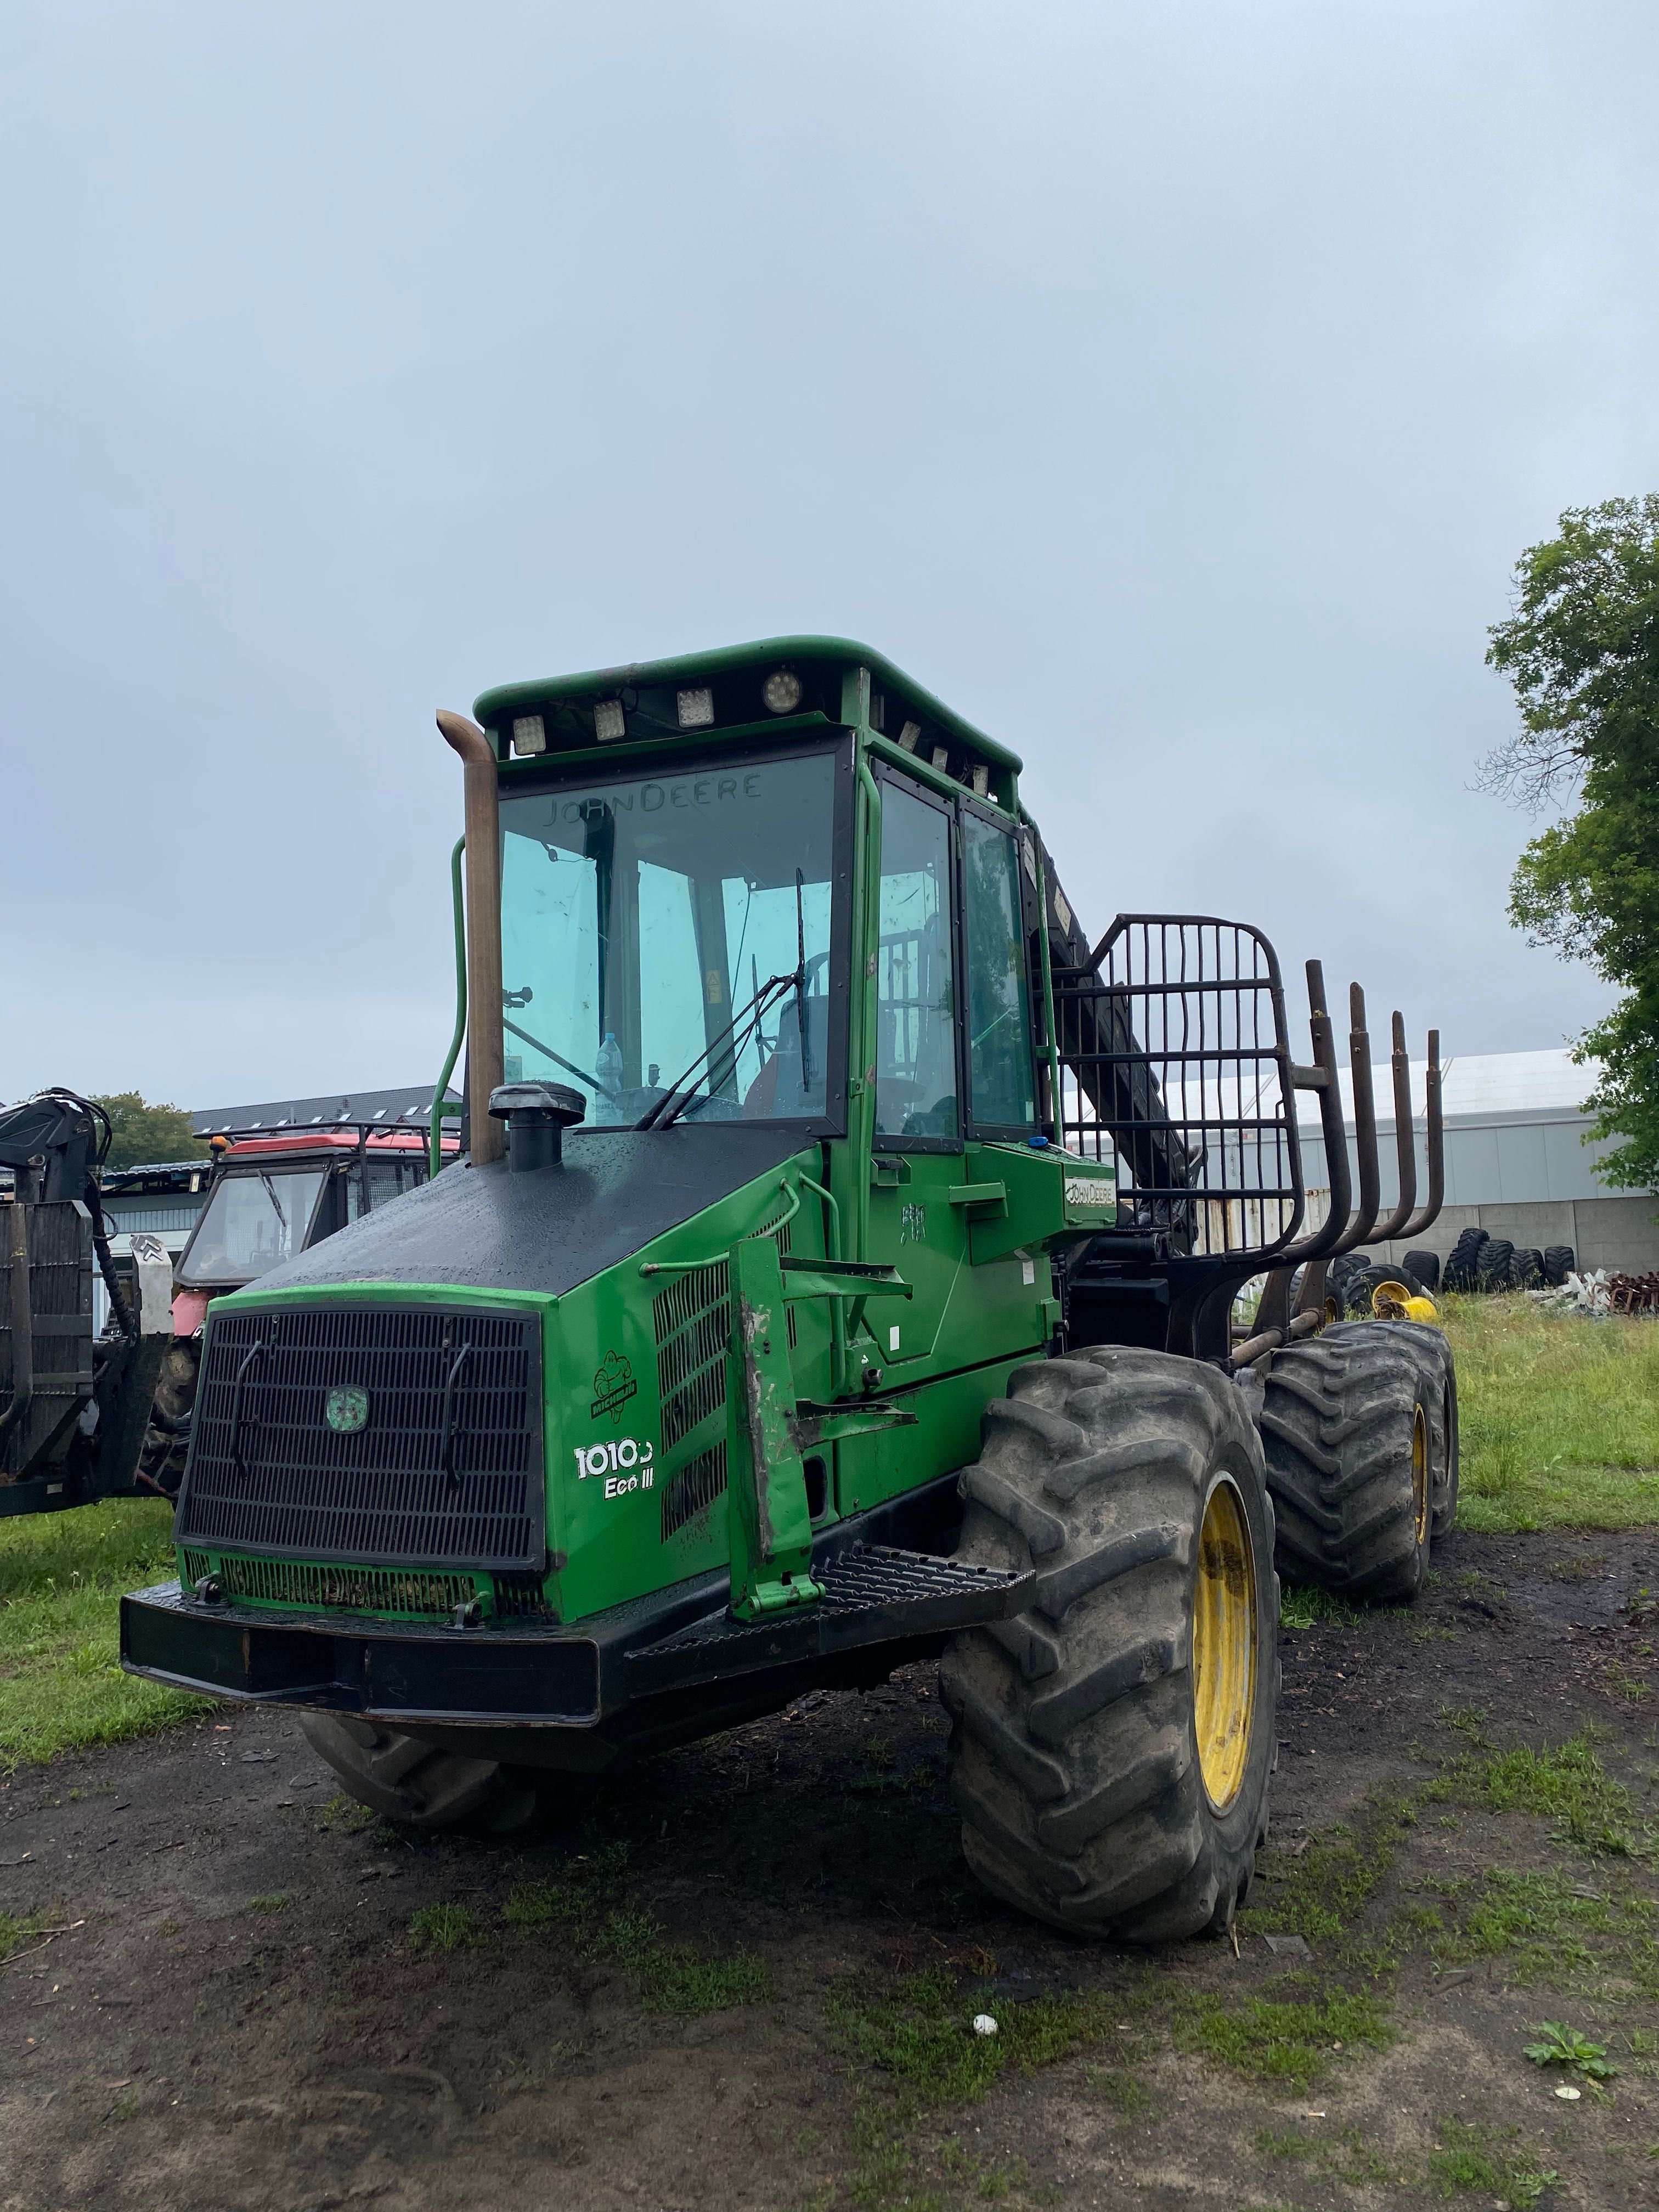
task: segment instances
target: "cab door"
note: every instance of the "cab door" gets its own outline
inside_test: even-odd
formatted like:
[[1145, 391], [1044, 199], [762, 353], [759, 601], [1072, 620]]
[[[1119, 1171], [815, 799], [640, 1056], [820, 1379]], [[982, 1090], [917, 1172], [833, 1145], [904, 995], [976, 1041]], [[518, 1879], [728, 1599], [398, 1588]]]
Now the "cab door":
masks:
[[872, 1303], [866, 1312], [877, 1344], [857, 1346], [882, 1364], [888, 1387], [899, 1387], [942, 1361], [941, 1326], [959, 1274], [967, 1264], [966, 1209], [950, 1196], [964, 1184], [965, 1133], [962, 1107], [957, 872], [955, 810], [951, 803], [884, 767], [878, 770], [882, 801], [878, 942], [875, 951], [878, 1027], [869, 1257], [896, 1267], [914, 1289], [909, 1300]]
[[[965, 797], [958, 804], [963, 1026], [967, 1138], [964, 1167], [968, 1189], [979, 1194], [963, 1206], [970, 1220], [992, 1224], [1008, 1213], [1009, 1147], [1042, 1144], [1030, 959], [1030, 902], [1023, 894], [1018, 836], [1014, 823], [1000, 811]], [[1046, 1252], [1015, 1250], [963, 1271], [958, 1279], [948, 1326], [953, 1341], [987, 1347], [980, 1357], [1036, 1352], [1055, 1325], [1051, 1262]]]

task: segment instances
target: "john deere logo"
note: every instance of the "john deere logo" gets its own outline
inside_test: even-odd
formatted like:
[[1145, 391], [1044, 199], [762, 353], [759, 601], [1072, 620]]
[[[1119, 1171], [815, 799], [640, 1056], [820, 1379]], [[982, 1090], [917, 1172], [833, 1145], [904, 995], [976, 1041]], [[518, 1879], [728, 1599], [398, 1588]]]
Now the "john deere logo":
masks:
[[326, 1425], [331, 1431], [343, 1435], [356, 1433], [366, 1427], [369, 1411], [369, 1393], [366, 1388], [354, 1384], [332, 1387], [327, 1393], [325, 1413]]

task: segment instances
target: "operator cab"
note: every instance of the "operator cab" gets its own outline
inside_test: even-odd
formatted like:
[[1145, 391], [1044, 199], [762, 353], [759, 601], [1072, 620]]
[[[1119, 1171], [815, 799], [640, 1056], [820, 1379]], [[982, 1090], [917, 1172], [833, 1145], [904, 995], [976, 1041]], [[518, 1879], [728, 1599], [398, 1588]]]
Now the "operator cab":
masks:
[[[1027, 838], [1024, 884], [1015, 826], [1018, 760], [867, 649], [830, 639], [801, 638], [492, 691], [477, 702], [499, 765], [504, 1082], [575, 1085], [586, 1105], [576, 1139], [600, 1131], [737, 1122], [796, 1128], [803, 1137], [847, 1134], [849, 1103], [875, 1079], [872, 1135], [888, 1146], [958, 1151], [975, 1136], [1026, 1136], [1043, 1125], [1026, 948], [1037, 929], [1035, 858]], [[878, 1012], [857, 1052], [849, 1048], [850, 950], [854, 933], [875, 935], [869, 957]], [[870, 884], [854, 857], [860, 834], [880, 872]]]

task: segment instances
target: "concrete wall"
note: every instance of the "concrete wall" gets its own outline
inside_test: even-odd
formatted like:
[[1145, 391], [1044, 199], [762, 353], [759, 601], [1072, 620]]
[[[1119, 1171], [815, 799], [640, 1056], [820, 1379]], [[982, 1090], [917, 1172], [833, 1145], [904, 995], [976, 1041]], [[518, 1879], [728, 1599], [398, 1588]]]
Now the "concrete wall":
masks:
[[1426, 1233], [1407, 1243], [1368, 1243], [1364, 1249], [1382, 1260], [1399, 1261], [1407, 1249], [1431, 1249], [1445, 1258], [1465, 1228], [1477, 1226], [1521, 1246], [1571, 1245], [1580, 1269], [1603, 1267], [1614, 1272], [1643, 1273], [1659, 1268], [1659, 1200], [1650, 1194], [1635, 1194], [1542, 1201], [1457, 1206], [1448, 1204]]

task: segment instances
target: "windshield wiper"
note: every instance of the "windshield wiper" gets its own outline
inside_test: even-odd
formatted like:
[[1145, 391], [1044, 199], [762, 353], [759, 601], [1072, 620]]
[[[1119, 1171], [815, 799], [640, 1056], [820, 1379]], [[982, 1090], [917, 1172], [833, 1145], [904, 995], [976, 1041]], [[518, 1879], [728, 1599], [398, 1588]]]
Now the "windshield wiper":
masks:
[[[804, 962], [795, 971], [770, 977], [714, 1036], [657, 1103], [634, 1125], [637, 1130], [667, 1127], [678, 1118], [695, 1097], [699, 1071], [723, 1048], [728, 1048], [731, 1064], [734, 1067], [744, 1047], [771, 1006], [791, 987], [804, 994], [805, 975]], [[747, 1021], [748, 1026], [738, 1035], [738, 1025]]]
[[284, 1234], [288, 1234], [289, 1225], [286, 1215], [276, 1194], [275, 1185], [270, 1174], [261, 1170], [260, 1177]]

